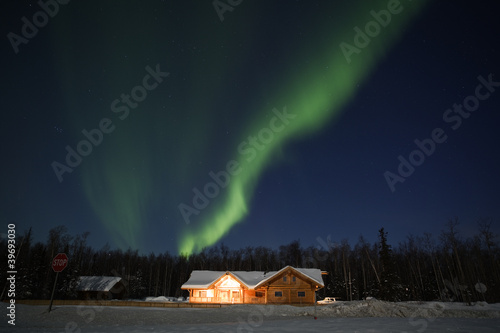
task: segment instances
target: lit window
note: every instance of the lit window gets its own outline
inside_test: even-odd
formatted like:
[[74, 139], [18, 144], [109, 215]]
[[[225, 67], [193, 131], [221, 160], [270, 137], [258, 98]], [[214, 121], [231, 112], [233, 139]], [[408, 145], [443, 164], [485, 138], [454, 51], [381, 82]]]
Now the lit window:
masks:
[[299, 291], [298, 293], [298, 297], [305, 297], [305, 292], [303, 291]]
[[280, 291], [276, 291], [275, 293], [275, 297], [282, 297], [282, 292]]

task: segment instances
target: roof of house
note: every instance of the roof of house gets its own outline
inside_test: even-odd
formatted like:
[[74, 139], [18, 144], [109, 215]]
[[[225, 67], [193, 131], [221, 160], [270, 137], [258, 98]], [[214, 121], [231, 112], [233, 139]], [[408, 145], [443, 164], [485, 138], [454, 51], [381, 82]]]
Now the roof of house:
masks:
[[191, 275], [187, 282], [180, 287], [183, 289], [207, 289], [224, 275], [230, 274], [243, 284], [249, 289], [254, 289], [262, 285], [266, 282], [277, 276], [287, 269], [291, 269], [308, 279], [312, 280], [318, 284], [318, 286], [324, 287], [324, 286], [321, 274], [321, 270], [312, 268], [295, 268], [291, 266], [287, 266], [278, 271], [271, 271], [267, 272], [259, 271], [219, 271], [197, 270], [192, 271]]
[[253, 289], [262, 282], [266, 280], [270, 277], [275, 275], [278, 271], [261, 272], [263, 271], [231, 271], [230, 273], [233, 275], [246, 286], [250, 289]]
[[110, 291], [116, 284], [122, 280], [122, 277], [110, 276], [80, 276], [77, 284], [76, 291]]
[[223, 275], [227, 273], [223, 271], [194, 270], [193, 270], [189, 279], [181, 288], [198, 289], [208, 288], [212, 284]]

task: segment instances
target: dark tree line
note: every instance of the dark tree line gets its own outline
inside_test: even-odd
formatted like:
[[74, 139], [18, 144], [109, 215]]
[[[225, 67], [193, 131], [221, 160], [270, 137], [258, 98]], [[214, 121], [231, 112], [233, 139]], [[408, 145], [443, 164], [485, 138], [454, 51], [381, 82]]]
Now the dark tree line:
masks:
[[[78, 276], [89, 275], [119, 276], [127, 281], [129, 297], [139, 299], [148, 296], [187, 296], [179, 287], [189, 278], [192, 270], [211, 270], [276, 271], [287, 265], [296, 267], [317, 268], [329, 273], [324, 276], [325, 287], [319, 291], [319, 297], [335, 296], [345, 300], [357, 300], [369, 297], [392, 301], [403, 301], [407, 300], [426, 301], [435, 300], [468, 302], [477, 301], [500, 302], [500, 248], [498, 238], [491, 230], [492, 220], [484, 219], [479, 220], [477, 234], [465, 238], [457, 232], [458, 219], [449, 221], [438, 238], [426, 233], [421, 236], [410, 236], [393, 248], [389, 243], [389, 234], [383, 228], [379, 230], [378, 242], [370, 244], [361, 235], [356, 245], [351, 246], [346, 239], [336, 243], [318, 237], [318, 245], [303, 248], [298, 241], [272, 249], [259, 246], [233, 250], [222, 244], [217, 245], [186, 257], [166, 253], [144, 255], [135, 250], [122, 251], [105, 246], [98, 251], [87, 245], [88, 233], [74, 236], [69, 235], [65, 227], [59, 226], [50, 230], [46, 242], [33, 242], [31, 229], [17, 236], [17, 263], [16, 299], [49, 299], [55, 276], [50, 266], [52, 258], [59, 252], [66, 252], [70, 260], [68, 266], [59, 276], [55, 297], [61, 299], [76, 298], [75, 287]], [[0, 281], [6, 281], [6, 258], [0, 273]], [[7, 253], [7, 241], [2, 239], [0, 246], [2, 253]], [[1, 293], [4, 300], [7, 294]]]

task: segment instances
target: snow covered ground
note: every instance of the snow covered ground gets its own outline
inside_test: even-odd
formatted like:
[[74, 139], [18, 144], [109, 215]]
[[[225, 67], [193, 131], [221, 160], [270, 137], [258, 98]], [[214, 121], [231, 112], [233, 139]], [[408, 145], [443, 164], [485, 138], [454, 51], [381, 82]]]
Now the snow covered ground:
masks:
[[20, 332], [234, 332], [242, 333], [253, 332], [397, 332], [500, 332], [500, 304], [478, 303], [470, 307], [460, 303], [425, 302], [412, 302], [390, 303], [375, 300], [368, 301], [338, 302], [329, 305], [300, 307], [288, 306], [238, 305], [220, 308], [182, 308], [70, 306], [55, 306], [50, 314], [45, 306], [16, 305], [16, 327], [9, 325], [6, 317], [0, 324], [0, 332], [10, 332], [16, 330]]

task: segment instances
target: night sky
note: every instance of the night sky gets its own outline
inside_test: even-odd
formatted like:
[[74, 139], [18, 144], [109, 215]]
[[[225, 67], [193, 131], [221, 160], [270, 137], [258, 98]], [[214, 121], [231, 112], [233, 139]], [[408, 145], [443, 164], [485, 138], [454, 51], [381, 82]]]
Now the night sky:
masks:
[[19, 234], [32, 227], [36, 240], [45, 241], [49, 229], [64, 224], [71, 235], [90, 231], [89, 245], [153, 252], [190, 253], [221, 242], [234, 249], [250, 246], [277, 247], [300, 238], [302, 246], [319, 246], [317, 238], [356, 242], [360, 234], [375, 242], [378, 228], [384, 227], [394, 245], [410, 234], [439, 233], [449, 219], [458, 217], [463, 238], [476, 233], [479, 217], [493, 218], [493, 229], [500, 232], [500, 147], [500, 63], [498, 5], [495, 1], [291, 1], [215, 1], [173, 1], [69, 1], [66, 5], [49, 0], [47, 16], [36, 1], [6, 1], [2, 3], [1, 83], [1, 218], [6, 233], [8, 223], [15, 223]]

